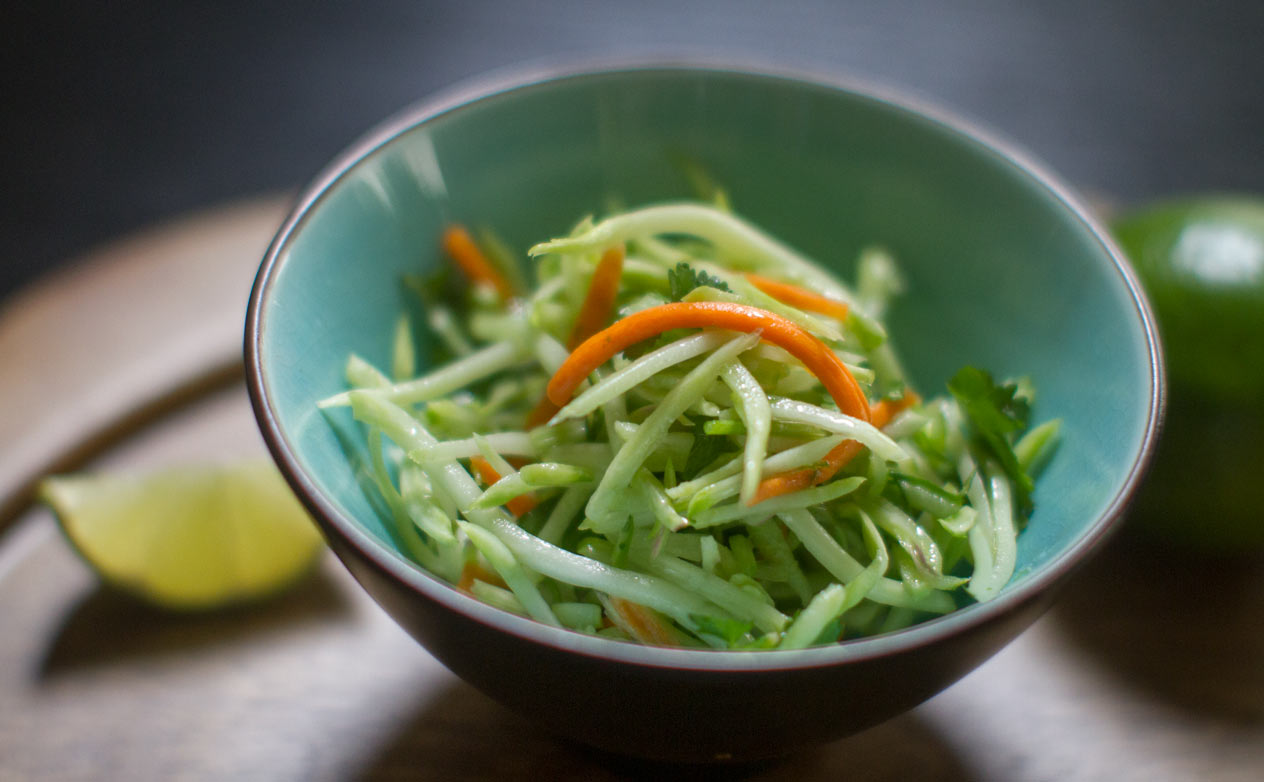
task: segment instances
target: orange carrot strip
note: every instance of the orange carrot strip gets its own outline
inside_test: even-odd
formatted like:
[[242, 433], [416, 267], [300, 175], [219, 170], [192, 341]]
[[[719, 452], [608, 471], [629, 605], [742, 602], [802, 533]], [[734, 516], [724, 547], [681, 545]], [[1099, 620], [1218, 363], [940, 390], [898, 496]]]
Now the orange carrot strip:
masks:
[[607, 326], [612, 313], [621, 277], [624, 258], [624, 249], [621, 245], [607, 250], [602, 256], [595, 271], [567, 344], [567, 349], [571, 350]]
[[608, 602], [621, 621], [616, 623], [641, 643], [662, 646], [676, 646], [681, 644], [677, 633], [650, 609], [636, 603], [609, 595]]
[[897, 415], [904, 410], [920, 402], [920, 396], [910, 389], [906, 389], [903, 395], [898, 399], [894, 400], [885, 398], [871, 406], [872, 424], [879, 429], [885, 427]]
[[814, 468], [802, 468], [762, 478], [748, 505], [752, 506], [771, 498], [808, 488], [812, 486], [816, 471]]
[[448, 227], [443, 234], [442, 242], [445, 250], [471, 282], [491, 285], [495, 288], [502, 300], [506, 301], [513, 298], [516, 293], [511, 282], [501, 274], [487, 258], [477, 245], [466, 228], [457, 223]]
[[506, 503], [506, 508], [516, 517], [521, 517], [536, 507], [538, 503], [534, 496], [527, 494], [513, 498]]
[[675, 302], [652, 307], [629, 315], [586, 340], [574, 350], [550, 380], [547, 389], [548, 398], [559, 407], [567, 403], [580, 383], [596, 368], [627, 347], [667, 331], [679, 328], [717, 328], [750, 333], [759, 332], [760, 338], [784, 349], [804, 364], [823, 384], [843, 412], [867, 422], [870, 417], [868, 401], [858, 383], [837, 355], [818, 339], [796, 324], [776, 314], [750, 306], [724, 302]]
[[[486, 459], [479, 455], [470, 457], [470, 464], [479, 474], [482, 481], [489, 486], [500, 480], [502, 477]], [[509, 500], [504, 506], [517, 517], [521, 517], [534, 508], [538, 503], [535, 497], [529, 494], [524, 494]]]
[[[550, 380], [547, 391], [550, 400], [559, 407], [569, 401], [579, 383], [597, 367], [631, 345], [671, 329], [714, 327], [747, 332], [759, 331], [761, 338], [787, 350], [817, 376], [843, 412], [865, 421], [870, 421], [869, 403], [861, 388], [844, 364], [824, 343], [794, 323], [768, 311], [744, 305], [720, 302], [679, 302], [657, 306], [632, 314], [590, 338], [575, 349]], [[804, 469], [802, 475], [772, 476], [757, 491], [752, 503], [827, 480], [859, 452], [861, 446], [854, 441], [845, 441], [826, 455], [824, 467]]]
[[[749, 504], [754, 505], [767, 499], [796, 491], [827, 481], [860, 452], [862, 446], [856, 441], [849, 440], [841, 443], [826, 455], [821, 467], [806, 467], [767, 477], [761, 481]], [[920, 401], [920, 396], [913, 391], [907, 389], [899, 400], [883, 399], [871, 406], [871, 423], [879, 429], [887, 425], [898, 413]]]
[[855, 457], [863, 447], [858, 441], [846, 440], [837, 446], [824, 456], [822, 465], [818, 467], [806, 467], [767, 477], [762, 480], [748, 504], [752, 506], [767, 499], [800, 490], [827, 481]]
[[479, 475], [480, 480], [486, 485], [489, 486], [500, 480], [502, 476], [495, 470], [485, 458], [479, 455], [470, 457], [470, 465]]
[[[624, 254], [622, 245], [605, 251], [596, 269], [580, 311], [567, 344], [567, 349], [571, 350], [605, 327], [610, 318], [621, 277]], [[550, 400], [546, 394], [528, 414], [524, 427], [529, 430], [548, 422], [561, 408]]]
[[525, 429], [530, 430], [535, 428], [548, 422], [561, 408], [555, 404], [545, 394], [537, 404], [528, 414], [525, 423]]
[[843, 302], [823, 296], [800, 286], [755, 274], [749, 273], [745, 277], [760, 290], [781, 302], [799, 309], [826, 315], [840, 320], [846, 320], [849, 310], [848, 305]]
[[507, 588], [502, 578], [495, 572], [486, 568], [478, 560], [470, 560], [465, 563], [456, 586], [460, 589], [469, 592], [474, 581], [477, 580], [503, 588]]

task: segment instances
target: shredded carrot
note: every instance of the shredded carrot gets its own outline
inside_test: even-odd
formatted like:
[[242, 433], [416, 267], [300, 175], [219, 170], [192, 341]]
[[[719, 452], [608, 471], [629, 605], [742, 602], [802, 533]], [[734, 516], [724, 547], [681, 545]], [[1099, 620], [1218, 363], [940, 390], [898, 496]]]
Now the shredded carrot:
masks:
[[871, 423], [878, 428], [883, 428], [899, 413], [921, 401], [920, 395], [910, 389], [906, 389], [899, 399], [884, 398], [871, 406]]
[[533, 495], [527, 494], [513, 498], [506, 503], [506, 508], [517, 517], [521, 517], [536, 507], [538, 502]]
[[486, 568], [477, 560], [469, 560], [464, 565], [456, 586], [460, 589], [469, 592], [475, 580], [482, 581], [506, 589], [506, 584], [497, 573]]
[[[478, 473], [485, 485], [490, 486], [501, 479], [502, 477], [486, 459], [479, 455], [470, 457], [470, 464]], [[538, 503], [535, 497], [529, 494], [524, 494], [509, 500], [504, 506], [517, 517], [521, 517], [534, 508]]]
[[[587, 293], [567, 344], [567, 349], [571, 350], [605, 327], [611, 315], [621, 277], [624, 254], [622, 245], [605, 251], [596, 269]], [[525, 423], [525, 428], [530, 430], [548, 422], [562, 408], [550, 400], [546, 394], [528, 414]]]
[[615, 623], [641, 643], [663, 646], [674, 646], [680, 643], [677, 633], [649, 608], [621, 598], [610, 596], [608, 600], [611, 607], [621, 621]]
[[531, 430], [548, 422], [561, 408], [555, 404], [546, 395], [541, 398], [537, 404], [528, 414], [525, 423], [525, 429]]
[[[849, 440], [841, 443], [825, 455], [822, 466], [800, 468], [768, 477], [762, 480], [748, 505], [754, 505], [771, 498], [803, 489], [827, 481], [858, 454], [862, 447], [857, 441]], [[920, 396], [910, 389], [906, 389], [901, 398], [896, 400], [883, 399], [870, 407], [871, 423], [878, 428], [886, 426], [898, 413], [920, 401]]]
[[808, 488], [813, 485], [816, 470], [812, 468], [802, 468], [763, 478], [749, 501], [748, 506], [754, 506], [768, 499]]
[[621, 245], [608, 249], [602, 256], [591, 280], [586, 296], [567, 343], [567, 349], [572, 350], [593, 335], [605, 328], [611, 317], [621, 277], [624, 258], [624, 249]]
[[[842, 412], [868, 422], [871, 416], [868, 401], [858, 383], [837, 355], [818, 339], [791, 321], [768, 311], [744, 305], [721, 302], [675, 302], [642, 310], [624, 318], [579, 345], [552, 377], [547, 388], [548, 399], [560, 407], [570, 400], [576, 387], [595, 369], [617, 353], [636, 343], [672, 329], [713, 327], [748, 332], [759, 332], [761, 338], [786, 350], [805, 365], [823, 384]], [[844, 441], [826, 455], [823, 466], [771, 477], [762, 482], [751, 503], [826, 481], [856, 455], [862, 446], [854, 441]]]
[[516, 293], [511, 282], [495, 268], [475, 242], [466, 228], [458, 224], [453, 224], [445, 230], [442, 240], [444, 249], [457, 264], [470, 281], [477, 284], [486, 284], [494, 287], [504, 302], [515, 297]]
[[550, 380], [547, 389], [548, 398], [560, 407], [570, 400], [576, 388], [592, 371], [629, 346], [667, 331], [679, 328], [716, 328], [760, 334], [760, 338], [785, 349], [801, 362], [820, 380], [843, 412], [867, 422], [870, 417], [868, 401], [859, 385], [838, 356], [821, 341], [793, 322], [765, 310], [745, 305], [723, 302], [673, 302], [639, 311], [621, 319], [576, 347]]
[[760, 290], [781, 302], [799, 309], [826, 315], [842, 321], [846, 319], [849, 311], [848, 305], [843, 302], [823, 296], [800, 286], [755, 274], [749, 273], [745, 277]]
[[767, 477], [762, 480], [748, 504], [752, 506], [771, 498], [803, 489], [827, 481], [855, 457], [864, 448], [859, 442], [852, 440], [845, 440], [825, 455], [820, 466], [806, 467]]
[[470, 466], [474, 468], [479, 475], [479, 479], [488, 487], [502, 478], [499, 474], [484, 457], [477, 455], [470, 457]]

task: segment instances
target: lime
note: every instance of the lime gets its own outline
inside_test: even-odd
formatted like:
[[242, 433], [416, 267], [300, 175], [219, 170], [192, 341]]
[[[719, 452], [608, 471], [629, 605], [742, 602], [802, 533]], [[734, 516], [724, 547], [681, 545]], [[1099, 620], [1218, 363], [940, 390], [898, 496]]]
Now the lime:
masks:
[[1115, 235], [1135, 266], [1156, 313], [1167, 365], [1169, 401], [1166, 423], [1151, 472], [1138, 495], [1134, 513], [1138, 526], [1179, 543], [1226, 552], [1264, 545], [1264, 199], [1246, 196], [1201, 196], [1147, 207], [1123, 216], [1114, 225]]
[[265, 459], [231, 464], [178, 467], [140, 475], [72, 475], [47, 478], [40, 486], [41, 497], [56, 512], [61, 528], [85, 560], [109, 583], [150, 602], [172, 609], [206, 609], [251, 600], [279, 591], [305, 573], [323, 547], [321, 536], [274, 466]]

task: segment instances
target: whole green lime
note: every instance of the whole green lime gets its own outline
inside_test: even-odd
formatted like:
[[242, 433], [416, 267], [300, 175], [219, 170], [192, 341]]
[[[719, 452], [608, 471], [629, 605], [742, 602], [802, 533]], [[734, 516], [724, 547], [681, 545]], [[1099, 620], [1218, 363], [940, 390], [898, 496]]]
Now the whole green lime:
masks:
[[1114, 225], [1115, 236], [1135, 266], [1157, 316], [1168, 372], [1168, 413], [1152, 469], [1139, 493], [1133, 514], [1135, 526], [1176, 543], [1226, 553], [1264, 545], [1264, 199], [1247, 196], [1201, 196], [1145, 207], [1122, 216]]

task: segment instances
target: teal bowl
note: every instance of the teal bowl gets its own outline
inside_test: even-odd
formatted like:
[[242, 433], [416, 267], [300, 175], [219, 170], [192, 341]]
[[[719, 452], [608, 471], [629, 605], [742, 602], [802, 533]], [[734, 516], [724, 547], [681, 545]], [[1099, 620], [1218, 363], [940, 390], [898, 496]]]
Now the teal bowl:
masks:
[[[493, 79], [410, 108], [356, 144], [307, 187], [264, 258], [250, 301], [246, 335], [248, 383], [261, 429], [280, 467], [349, 570], [387, 612], [454, 673], [533, 721], [579, 741], [622, 753], [671, 760], [749, 759], [777, 755], [864, 729], [922, 702], [974, 668], [1028, 626], [1049, 604], [1058, 588], [1115, 527], [1148, 463], [1163, 409], [1163, 374], [1154, 323], [1133, 272], [1098, 222], [1053, 176], [1014, 149], [938, 109], [838, 80], [704, 65], [637, 65]], [[344, 448], [355, 446], [351, 419], [318, 413], [316, 401], [343, 389], [343, 364], [352, 351], [386, 364], [394, 321], [406, 303], [399, 279], [437, 264], [438, 233], [449, 220], [491, 225], [517, 250], [567, 230], [578, 216], [602, 209], [613, 200], [632, 206], [690, 195], [680, 159], [696, 160], [724, 186], [741, 214], [850, 280], [858, 250], [874, 242], [890, 248], [908, 279], [908, 293], [890, 311], [888, 325], [919, 388], [936, 390], [963, 363], [986, 367], [999, 376], [1028, 374], [1038, 387], [1037, 418], [1064, 420], [1062, 445], [1038, 482], [1035, 513], [1020, 538], [1017, 573], [997, 598], [895, 633], [800, 651], [727, 652], [642, 647], [550, 627], [487, 606], [409, 564], [363, 493]]]

